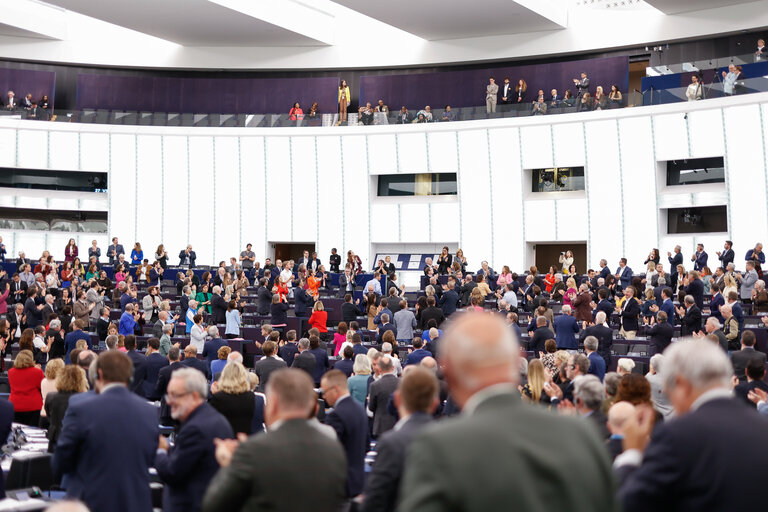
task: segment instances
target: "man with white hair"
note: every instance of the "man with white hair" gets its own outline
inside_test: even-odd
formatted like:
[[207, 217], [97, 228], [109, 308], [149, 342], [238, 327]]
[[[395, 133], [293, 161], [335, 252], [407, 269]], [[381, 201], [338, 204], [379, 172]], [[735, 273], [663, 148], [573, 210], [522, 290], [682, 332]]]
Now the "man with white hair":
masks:
[[580, 338], [583, 343], [587, 337], [592, 336], [598, 340], [598, 344], [597, 353], [604, 359], [607, 370], [610, 366], [612, 355], [611, 351], [613, 340], [613, 331], [606, 323], [606, 314], [602, 311], [598, 311], [595, 317], [595, 325], [589, 327], [584, 330]]
[[681, 323], [681, 336], [690, 336], [701, 331], [702, 319], [701, 310], [696, 306], [694, 298], [690, 295], [686, 295], [684, 298], [684, 307], [678, 307], [677, 310]]
[[578, 334], [580, 329], [577, 320], [572, 315], [572, 308], [568, 305], [562, 305], [562, 314], [554, 318], [554, 328], [556, 336], [556, 340], [558, 349], [562, 349], [567, 351], [572, 354], [577, 352], [578, 344], [575, 335]]
[[401, 376], [403, 370], [401, 362], [398, 358], [393, 356], [392, 351], [393, 353], [393, 348], [392, 343], [386, 342], [382, 344], [381, 350], [382, 354], [385, 354], [391, 357], [398, 377]]
[[654, 428], [654, 410], [640, 405], [636, 417], [630, 419], [625, 427], [624, 451], [613, 464], [620, 482], [619, 497], [625, 512], [656, 510], [692, 511], [717, 510], [761, 510], [765, 507], [764, 475], [768, 473], [768, 429], [756, 411], [733, 399], [731, 390], [732, 366], [726, 355], [713, 344], [698, 340], [685, 340], [673, 344], [666, 350], [662, 374], [667, 394], [678, 418]]
[[[411, 443], [402, 486], [402, 499], [398, 510], [405, 512], [445, 510], [486, 512], [492, 510], [536, 510], [546, 503], [546, 509], [592, 512], [614, 510], [615, 506], [609, 466], [600, 441], [588, 425], [574, 418], [556, 416], [540, 409], [523, 405], [517, 387], [519, 380], [519, 347], [503, 318], [484, 315], [465, 315], [455, 321], [442, 340], [443, 356], [441, 360], [452, 398], [463, 411], [460, 416], [431, 427]], [[535, 447], [535, 464], [527, 460], [531, 445]], [[499, 475], [523, 475], [524, 479], [499, 478]]]
[[581, 417], [588, 419], [594, 426], [601, 439], [606, 440], [610, 435], [606, 425], [607, 421], [607, 417], [602, 410], [602, 405], [605, 398], [605, 393], [603, 385], [597, 377], [593, 375], [584, 375], [577, 377], [574, 381], [574, 388], [573, 393], [575, 409]]
[[218, 324], [226, 324], [227, 301], [221, 296], [222, 290], [220, 286], [214, 286], [211, 298], [211, 304], [213, 320], [213, 323]]
[[650, 383], [651, 389], [651, 400], [655, 409], [665, 417], [665, 419], [672, 415], [673, 409], [666, 394], [663, 379], [661, 374], [664, 362], [664, 354], [658, 353], [651, 357], [650, 362], [650, 370], [645, 376], [646, 380]]
[[597, 377], [602, 383], [606, 372], [606, 367], [604, 359], [597, 353], [599, 343], [596, 337], [592, 336], [587, 336], [584, 340], [584, 346], [585, 352], [590, 362], [588, 373]]
[[608, 419], [607, 426], [611, 434], [610, 438], [606, 442], [606, 446], [610, 454], [612, 461], [623, 451], [624, 426], [629, 418], [635, 417], [636, 412], [635, 407], [630, 402], [622, 401], [612, 405], [607, 414]]
[[[728, 342], [726, 337], [722, 330], [722, 326], [715, 316], [709, 316], [705, 324], [705, 328], [703, 333], [694, 334], [694, 337], [699, 338], [707, 337], [711, 339], [716, 339], [720, 347], [727, 353], [728, 349]], [[725, 309], [727, 306], [723, 306]]]
[[204, 375], [192, 368], [181, 368], [173, 372], [165, 394], [172, 418], [181, 423], [175, 438], [174, 446], [171, 450], [165, 436], [160, 435], [155, 467], [161, 480], [165, 483], [163, 495], [163, 510], [198, 510], [208, 485], [218, 470], [218, 464], [215, 457], [214, 439], [230, 439], [235, 436], [227, 419], [206, 402], [208, 391], [208, 385]]

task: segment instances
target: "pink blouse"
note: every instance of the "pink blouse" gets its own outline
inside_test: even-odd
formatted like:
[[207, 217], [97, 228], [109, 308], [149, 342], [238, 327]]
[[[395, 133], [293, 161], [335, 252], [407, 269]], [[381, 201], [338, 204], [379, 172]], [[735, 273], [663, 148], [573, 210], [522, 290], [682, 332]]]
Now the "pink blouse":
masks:
[[512, 283], [512, 273], [507, 273], [509, 274], [500, 274], [497, 280], [497, 285], [501, 287], [505, 286]]

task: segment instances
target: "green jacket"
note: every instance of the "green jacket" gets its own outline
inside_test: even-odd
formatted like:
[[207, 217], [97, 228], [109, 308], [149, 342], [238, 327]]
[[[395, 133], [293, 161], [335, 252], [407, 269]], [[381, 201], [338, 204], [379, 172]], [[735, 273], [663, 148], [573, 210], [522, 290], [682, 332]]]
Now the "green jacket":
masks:
[[[196, 295], [195, 299], [200, 305], [203, 302], [210, 301], [212, 296], [211, 292], [207, 293], [199, 292]], [[206, 305], [201, 307], [207, 312], [205, 313], [211, 314], [212, 311], [210, 303]], [[199, 305], [198, 310], [201, 309]]]

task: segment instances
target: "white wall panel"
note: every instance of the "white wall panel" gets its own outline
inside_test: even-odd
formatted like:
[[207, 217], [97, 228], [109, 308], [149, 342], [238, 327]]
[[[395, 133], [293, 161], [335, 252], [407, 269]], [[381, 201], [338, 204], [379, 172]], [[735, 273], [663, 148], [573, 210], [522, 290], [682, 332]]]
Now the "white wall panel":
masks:
[[139, 227], [138, 240], [145, 247], [155, 248], [160, 244], [164, 244], [171, 261], [179, 249], [168, 244], [164, 239], [164, 234], [170, 227], [171, 219], [164, 219], [162, 213], [164, 209], [163, 204], [163, 187], [161, 137], [154, 135], [139, 135], [137, 142], [137, 186], [137, 220]]
[[364, 266], [368, 267], [370, 260], [370, 246], [369, 217], [370, 213], [369, 180], [367, 172], [365, 136], [360, 135], [356, 136], [344, 136], [342, 142], [345, 186], [344, 191], [344, 199], [346, 204], [345, 217], [343, 221], [345, 225], [347, 249], [351, 249], [362, 259]]
[[368, 142], [371, 155], [370, 168], [371, 174], [392, 174], [397, 172], [398, 162], [398, 152], [397, 141], [398, 135], [393, 133], [387, 134], [372, 134], [368, 136]]
[[[213, 194], [212, 182], [214, 165], [213, 158], [213, 138], [206, 136], [191, 136], [189, 140], [189, 161], [190, 165], [189, 196], [191, 215], [189, 222], [189, 241], [201, 262], [207, 262], [214, 265], [218, 263], [214, 249], [215, 227], [213, 216], [216, 200]], [[169, 255], [177, 256], [181, 248], [168, 248]]]
[[292, 220], [292, 241], [316, 242], [316, 209], [318, 197], [315, 168], [315, 154], [314, 137], [292, 137], [292, 170], [291, 174], [293, 186], [293, 192], [294, 212]]
[[[111, 170], [108, 182], [110, 199], [109, 222], [111, 227], [110, 240], [113, 236], [117, 236], [123, 245], [129, 244], [132, 246], [138, 236], [138, 227], [135, 221], [136, 190], [136, 167], [135, 136], [130, 134], [112, 134], [111, 139]], [[102, 250], [105, 256], [106, 246]], [[55, 133], [51, 133], [52, 139]]]
[[458, 206], [458, 202], [444, 203], [431, 203], [432, 239], [438, 243], [449, 243], [452, 248], [458, 243], [458, 227], [459, 223]]
[[80, 139], [81, 149], [80, 160], [81, 169], [85, 171], [102, 172], [107, 172], [109, 165], [109, 134], [105, 133], [82, 133]]
[[251, 242], [258, 261], [263, 263], [267, 249], [265, 228], [266, 224], [264, 189], [265, 184], [264, 163], [264, 138], [255, 136], [242, 136], [240, 140], [240, 149], [242, 173], [241, 193], [243, 204], [240, 222], [242, 223], [242, 247], [240, 251], [244, 250], [246, 244]]
[[521, 131], [523, 151], [523, 165], [525, 169], [545, 168], [554, 166], [552, 150], [552, 139], [549, 125], [535, 125], [533, 126], [521, 126]]
[[487, 258], [492, 263], [490, 254], [492, 245], [495, 241], [495, 225], [490, 224], [491, 214], [491, 200], [490, 195], [493, 189], [491, 185], [488, 169], [488, 159], [486, 130], [459, 131], [459, 161], [461, 177], [459, 188], [459, 200], [461, 204], [461, 239], [459, 240], [468, 261], [476, 262]]
[[18, 130], [18, 143], [20, 150], [18, 156], [18, 166], [22, 168], [35, 169], [44, 169], [47, 165], [47, 135], [45, 131], [39, 130]]
[[310, 212], [317, 227], [318, 253], [321, 261], [327, 263], [331, 248], [337, 248], [338, 253], [342, 255], [342, 262], [346, 259], [346, 252], [349, 247], [346, 243], [347, 237], [344, 219], [349, 215], [353, 215], [355, 210], [351, 204], [347, 204], [344, 198], [346, 190], [346, 179], [342, 179], [341, 148], [339, 136], [317, 136], [318, 200], [316, 212]]
[[16, 165], [16, 147], [17, 131], [14, 129], [1, 128], [0, 131], [0, 165], [7, 167], [12, 167]]
[[426, 172], [428, 168], [427, 163], [426, 140], [424, 132], [404, 132], [398, 134], [398, 144], [399, 172], [404, 173], [419, 173]]
[[[188, 240], [190, 214], [192, 210], [189, 206], [189, 188], [187, 146], [186, 137], [163, 135], [163, 172], [162, 201], [163, 209], [162, 214], [164, 227], [163, 234], [163, 241], [169, 254], [173, 256], [172, 261], [181, 249], [186, 247]], [[197, 252], [197, 247], [192, 248]], [[147, 258], [151, 260], [151, 255]]]
[[490, 185], [493, 197], [494, 221], [498, 227], [493, 244], [495, 254], [473, 259], [469, 264], [478, 265], [484, 258], [493, 259], [496, 269], [501, 265], [509, 265], [513, 268], [519, 268], [524, 262], [524, 242], [523, 225], [521, 212], [523, 208], [521, 184], [521, 175], [518, 130], [513, 128], [489, 130], [491, 173]]
[[237, 139], [233, 137], [215, 137], [215, 157], [216, 179], [215, 195], [216, 199], [216, 215], [214, 247], [216, 261], [224, 260], [228, 262], [232, 256], [238, 257], [241, 250], [240, 245], [240, 217], [238, 156]]
[[557, 221], [555, 206], [555, 200], [551, 199], [540, 199], [538, 200], [529, 200], [525, 202], [525, 219], [526, 241], [535, 241], [540, 242], [549, 241], [553, 241], [557, 239], [556, 227]]
[[587, 217], [586, 198], [575, 198], [571, 199], [556, 199], [556, 220], [557, 230], [556, 237], [552, 240], [563, 241], [586, 241], [588, 237], [587, 234]]
[[654, 120], [657, 160], [662, 161], [685, 158], [689, 156], [688, 143], [685, 118], [683, 112], [677, 112], [672, 114], [663, 114], [654, 116]]
[[429, 160], [429, 169], [433, 172], [457, 172], [456, 134], [452, 130], [447, 132], [428, 132]]
[[79, 170], [79, 154], [78, 133], [75, 131], [57, 131], [51, 130], [49, 141], [50, 163], [50, 168], [60, 170]]
[[552, 124], [552, 137], [555, 150], [554, 155], [556, 161], [552, 163], [558, 167], [572, 167], [584, 165], [584, 143], [581, 123]]
[[[422, 203], [415, 203], [407, 200], [402, 202], [400, 211], [402, 218], [401, 234], [403, 243], [413, 243], [436, 242], [430, 229], [430, 209], [428, 204]], [[386, 225], [380, 225], [381, 230], [388, 230]], [[379, 235], [377, 239], [381, 240], [385, 238]]]
[[289, 140], [287, 137], [267, 137], [265, 141], [267, 160], [266, 186], [267, 218], [267, 241], [272, 242], [291, 242], [291, 230], [292, 216], [297, 215], [291, 191]]
[[696, 158], [716, 156], [722, 156], [723, 152], [722, 117], [719, 109], [703, 111], [693, 111], [688, 114], [688, 129], [690, 133], [691, 157]]

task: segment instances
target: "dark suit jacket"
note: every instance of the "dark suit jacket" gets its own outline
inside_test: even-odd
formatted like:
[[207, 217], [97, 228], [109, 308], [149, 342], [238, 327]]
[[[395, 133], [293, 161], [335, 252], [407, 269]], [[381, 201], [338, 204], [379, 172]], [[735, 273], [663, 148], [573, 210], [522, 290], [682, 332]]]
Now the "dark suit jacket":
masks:
[[309, 316], [307, 313], [308, 308], [314, 305], [314, 298], [310, 295], [303, 289], [299, 287], [294, 288], [294, 296], [295, 316], [302, 317]]
[[429, 425], [432, 419], [429, 415], [422, 413], [415, 413], [405, 422], [399, 430], [386, 432], [378, 441], [376, 447], [377, 455], [372, 469], [367, 478], [365, 490], [365, 499], [362, 507], [364, 512], [389, 512], [395, 509], [400, 484], [405, 466], [406, 452], [413, 439], [425, 426]]
[[[17, 319], [15, 311], [9, 310], [6, 316], [7, 320], [9, 320], [10, 324], [9, 331], [13, 334], [16, 330], [19, 325], [19, 321]], [[21, 330], [22, 334], [27, 327], [26, 321], [21, 321]]]
[[347, 460], [347, 496], [352, 497], [358, 495], [363, 491], [365, 473], [364, 468], [364, 459], [367, 452], [369, 443], [368, 434], [368, 419], [363, 407], [350, 396], [337, 401], [333, 409], [326, 416], [326, 423], [334, 428], [346, 454]]
[[314, 379], [315, 370], [316, 366], [316, 360], [314, 354], [307, 350], [295, 356], [292, 365], [293, 368], [297, 368], [301, 369], [305, 371]]
[[530, 341], [530, 349], [534, 351], [534, 355], [538, 355], [539, 351], [545, 352], [545, 342], [549, 339], [555, 339], [555, 335], [549, 327], [543, 326], [545, 327], [538, 327], [534, 332], [534, 334]]
[[703, 282], [699, 279], [693, 279], [685, 289], [685, 293], [693, 297], [696, 305], [699, 309], [703, 308], [704, 300], [704, 287]]
[[255, 363], [254, 366], [255, 372], [259, 379], [259, 386], [263, 393], [266, 388], [270, 374], [274, 371], [286, 367], [285, 361], [272, 357], [264, 357]]
[[174, 447], [168, 453], [158, 452], [155, 461], [155, 467], [161, 480], [165, 483], [163, 495], [163, 510], [176, 512], [201, 511], [203, 497], [208, 486], [220, 467], [215, 458], [214, 438], [225, 439], [235, 437], [227, 419], [205, 402], [195, 409], [180, 427], [176, 435]]
[[397, 328], [393, 323], [389, 322], [379, 326], [379, 333], [377, 336], [377, 342], [382, 344], [384, 333], [391, 330], [397, 339]]
[[720, 267], [727, 268], [728, 263], [733, 263], [735, 255], [734, 251], [732, 249], [728, 249], [721, 252], [721, 254], [718, 259], [721, 261]]
[[582, 343], [587, 336], [595, 336], [598, 340], [598, 344], [597, 353], [603, 358], [606, 363], [606, 369], [608, 368], [611, 362], [611, 352], [613, 337], [613, 333], [612, 329], [601, 324], [588, 327], [582, 333], [580, 340]]
[[100, 317], [97, 321], [96, 327], [96, 331], [98, 335], [100, 341], [104, 341], [108, 334], [108, 330], [110, 322]]
[[271, 291], [266, 287], [259, 287], [256, 292], [257, 298], [257, 311], [259, 315], [268, 315], [270, 312], [270, 310], [272, 295]]
[[226, 339], [218, 338], [214, 338], [210, 340], [205, 342], [203, 350], [202, 355], [206, 360], [208, 367], [210, 368], [211, 362], [218, 359], [218, 350], [223, 346], [227, 345]]
[[[0, 439], [7, 439], [11, 431], [13, 419], [14, 419], [14, 407], [8, 400], [2, 400], [0, 403]], [[5, 485], [4, 476], [0, 473], [0, 498], [5, 498]]]
[[[195, 251], [190, 251], [189, 256], [189, 268], [191, 268], [195, 267], [196, 254]], [[186, 250], [182, 250], [181, 252], [180, 250], [179, 257], [180, 261], [179, 266], [183, 266], [183, 263], [185, 255]]]
[[[28, 286], [25, 281], [20, 280], [19, 285], [20, 289], [24, 291], [17, 296], [15, 292], [16, 290], [16, 284], [12, 280], [10, 283], [10, 288], [9, 295], [7, 301], [9, 305], [17, 303], [24, 303], [26, 299], [27, 290]], [[9, 314], [14, 312], [9, 307]]]
[[[719, 398], [704, 403], [698, 409], [655, 428], [640, 467], [623, 466], [616, 471], [620, 482], [619, 497], [625, 512], [666, 510], [680, 512], [735, 510], [762, 510], [765, 505], [765, 497], [762, 488], [768, 467], [768, 422], [754, 410], [731, 398]], [[745, 459], [750, 461], [748, 468], [744, 464]]]
[[352, 375], [353, 371], [354, 363], [352, 359], [343, 359], [336, 362], [334, 366], [334, 369], [342, 371], [348, 378]]
[[363, 316], [364, 314], [359, 308], [358, 306], [353, 303], [347, 303], [342, 304], [341, 308], [342, 316], [342, 321], [346, 322], [349, 326], [350, 321], [355, 321], [357, 316]]
[[130, 390], [143, 396], [143, 381], [145, 374], [144, 366], [146, 362], [146, 357], [142, 354], [133, 350], [126, 352], [126, 354], [131, 360], [133, 364], [133, 379], [130, 385]]
[[144, 362], [135, 374], [135, 379], [141, 381], [142, 385], [139, 394], [149, 400], [156, 400], [160, 398], [156, 393], [160, 370], [169, 365], [168, 359], [156, 352], [144, 357]]
[[673, 254], [673, 256], [667, 258], [670, 264], [670, 273], [673, 280], [676, 284], [677, 277], [676, 279], [677, 273], [677, 265], [683, 264], [683, 258], [682, 253]]
[[655, 353], [662, 353], [671, 343], [672, 338], [674, 335], [674, 327], [667, 322], [659, 322], [649, 329], [648, 334], [650, 338], [650, 345], [655, 348]]
[[193, 358], [186, 358], [181, 361], [182, 366], [196, 369], [202, 373], [207, 377], [211, 377], [209, 375], [210, 369], [206, 362], [196, 358], [192, 357]]
[[681, 335], [683, 336], [690, 335], [695, 332], [701, 331], [702, 323], [702, 317], [700, 309], [696, 305], [692, 305], [686, 312], [684, 316], [680, 319], [681, 323]]
[[158, 373], [158, 377], [156, 386], [155, 395], [161, 401], [160, 414], [160, 418], [167, 422], [171, 420], [170, 411], [165, 401], [165, 396], [167, 389], [167, 387], [171, 379], [171, 374], [178, 369], [184, 368], [181, 362], [176, 361], [160, 369]]
[[622, 306], [620, 313], [621, 326], [623, 327], [625, 331], [638, 331], [638, 317], [640, 313], [640, 307], [637, 301], [634, 297], [630, 299], [626, 299]]
[[725, 300], [721, 292], [714, 296], [710, 301], [710, 312], [711, 310], [710, 316], [715, 316], [722, 325], [723, 321], [723, 318], [719, 311], [719, 307], [725, 304]]
[[[559, 510], [573, 512], [606, 512], [616, 510], [612, 476], [607, 454], [598, 436], [584, 419], [558, 416], [539, 408], [523, 405], [517, 390], [510, 386], [508, 391], [493, 395], [480, 402], [472, 414], [464, 414], [423, 429], [410, 445], [403, 477], [399, 512], [448, 511], [480, 512], [519, 510]], [[516, 479], [503, 478], [499, 475], [517, 475]], [[580, 496], [574, 501], [570, 496]], [[477, 465], [471, 461], [483, 461]]]
[[226, 322], [227, 303], [221, 295], [212, 294], [211, 299], [211, 303], [213, 319], [214, 323], [219, 324], [225, 324]]
[[293, 343], [287, 342], [285, 345], [279, 348], [278, 353], [279, 357], [283, 359], [288, 367], [292, 366], [293, 362], [295, 358], [298, 353], [298, 343]]
[[440, 307], [442, 310], [445, 317], [447, 317], [454, 313], [459, 306], [459, 297], [458, 293], [454, 290], [449, 289], [444, 292], [440, 300]]
[[734, 369], [734, 373], [740, 382], [746, 382], [746, 377], [745, 370], [749, 363], [753, 361], [762, 364], [766, 364], [766, 354], [758, 351], [753, 348], [749, 347], [740, 350], [731, 352], [730, 357]]
[[445, 316], [443, 312], [440, 308], [436, 307], [431, 307], [429, 306], [422, 311], [421, 312], [419, 322], [419, 329], [423, 330], [429, 328], [427, 327], [429, 319], [436, 319], [438, 328], [444, 320]]
[[91, 510], [106, 510], [120, 512], [151, 511], [152, 507], [149, 472], [149, 467], [154, 463], [159, 434], [156, 408], [131, 393], [124, 387], [118, 386], [78, 401], [70, 400], [56, 449], [52, 459], [52, 466], [55, 477], [68, 474], [67, 497], [82, 500]]
[[324, 348], [319, 347], [315, 349], [310, 349], [306, 352], [312, 353], [315, 359], [315, 369], [313, 373], [314, 382], [319, 386], [320, 380], [323, 374], [328, 370], [330, 365], [327, 350]]
[[387, 411], [387, 403], [390, 396], [397, 389], [399, 381], [395, 375], [391, 374], [383, 376], [371, 384], [369, 390], [369, 398], [368, 409], [374, 413], [372, 435], [376, 437], [393, 428], [396, 422], [396, 418]]
[[[303, 511], [324, 512], [338, 512], [345, 497], [346, 463], [343, 450], [339, 443], [320, 432], [306, 420], [288, 420], [277, 429], [261, 435], [251, 437], [237, 449], [229, 467], [220, 469], [209, 486], [202, 503], [202, 510], [206, 512], [233, 511], [255, 511], [292, 512]], [[299, 466], [305, 472], [312, 475], [312, 479], [296, 479], [296, 470]]]

